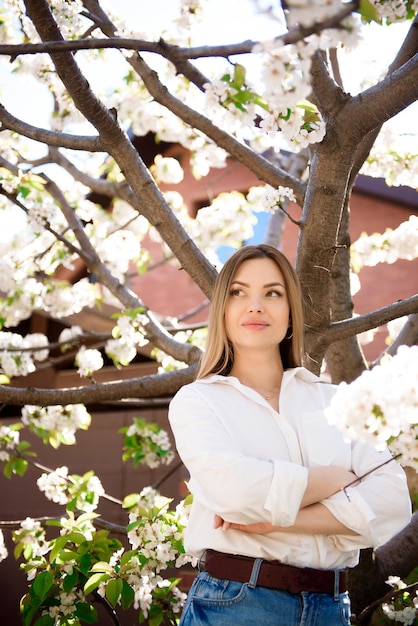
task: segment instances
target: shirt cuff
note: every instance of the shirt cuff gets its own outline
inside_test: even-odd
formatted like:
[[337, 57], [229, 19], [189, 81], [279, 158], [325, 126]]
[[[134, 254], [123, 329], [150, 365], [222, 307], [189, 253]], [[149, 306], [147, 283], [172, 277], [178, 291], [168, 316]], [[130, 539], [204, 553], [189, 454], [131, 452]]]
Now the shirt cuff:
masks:
[[308, 475], [308, 468], [294, 463], [284, 461], [272, 460], [273, 466], [273, 476], [270, 488], [265, 501], [264, 507], [271, 515], [271, 523], [276, 526], [281, 526], [285, 527], [294, 525], [307, 485]]
[[344, 490], [321, 502], [334, 516], [338, 520], [347, 527], [358, 534], [357, 536], [349, 535], [337, 535], [328, 537], [339, 549], [348, 550], [361, 547], [368, 547], [376, 545], [377, 538], [373, 530], [373, 526], [372, 522], [376, 519], [375, 513], [361, 495], [354, 489], [347, 488]]

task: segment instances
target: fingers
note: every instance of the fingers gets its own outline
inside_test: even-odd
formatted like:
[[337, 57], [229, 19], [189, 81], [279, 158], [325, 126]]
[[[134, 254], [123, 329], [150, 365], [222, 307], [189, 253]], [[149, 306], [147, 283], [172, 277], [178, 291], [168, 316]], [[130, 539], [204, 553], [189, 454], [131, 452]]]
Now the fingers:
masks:
[[220, 528], [223, 530], [227, 530], [232, 527], [232, 524], [222, 519], [219, 515], [215, 514], [214, 519], [214, 528], [216, 529]]
[[214, 519], [214, 528], [216, 529], [222, 527], [223, 523], [223, 520], [219, 515], [215, 514]]

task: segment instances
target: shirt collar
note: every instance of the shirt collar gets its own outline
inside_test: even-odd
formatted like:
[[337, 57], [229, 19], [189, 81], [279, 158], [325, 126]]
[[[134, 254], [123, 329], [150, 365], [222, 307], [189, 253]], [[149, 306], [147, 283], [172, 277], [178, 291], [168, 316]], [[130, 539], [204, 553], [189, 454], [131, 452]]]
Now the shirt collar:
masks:
[[[304, 367], [296, 367], [284, 371], [282, 386], [286, 385], [294, 378], [298, 378], [307, 382], [318, 382], [319, 380], [317, 376]], [[240, 384], [238, 378], [231, 376], [227, 376], [216, 374], [206, 378], [198, 379], [198, 381], [196, 382], [208, 384], [219, 382], [229, 384], [236, 386]]]

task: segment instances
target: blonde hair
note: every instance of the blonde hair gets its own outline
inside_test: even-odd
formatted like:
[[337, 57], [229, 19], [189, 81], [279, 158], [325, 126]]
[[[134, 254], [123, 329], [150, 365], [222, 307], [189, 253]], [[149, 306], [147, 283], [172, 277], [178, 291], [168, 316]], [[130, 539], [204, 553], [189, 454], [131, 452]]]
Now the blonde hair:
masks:
[[227, 375], [232, 368], [234, 355], [232, 345], [227, 336], [225, 321], [225, 309], [229, 296], [231, 284], [240, 265], [245, 261], [253, 259], [268, 258], [275, 262], [283, 277], [290, 309], [290, 336], [286, 335], [279, 345], [280, 353], [284, 369], [300, 366], [302, 362], [303, 350], [303, 337], [304, 333], [302, 303], [299, 281], [295, 271], [286, 256], [272, 246], [265, 244], [244, 246], [232, 255], [225, 264], [217, 278], [214, 288], [209, 318], [206, 348], [201, 360], [197, 378], [204, 378], [213, 374]]

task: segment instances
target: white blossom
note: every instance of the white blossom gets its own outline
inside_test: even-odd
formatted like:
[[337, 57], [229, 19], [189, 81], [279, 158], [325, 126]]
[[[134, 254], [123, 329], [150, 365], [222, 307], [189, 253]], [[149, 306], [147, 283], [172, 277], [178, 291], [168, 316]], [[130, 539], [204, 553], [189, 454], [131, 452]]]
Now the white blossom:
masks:
[[[16, 531], [14, 539], [25, 545], [30, 552], [32, 558], [35, 559], [44, 556], [50, 550], [49, 543], [46, 539], [45, 532], [40, 522], [26, 516], [26, 519], [21, 522], [20, 529]], [[36, 575], [36, 566], [27, 571], [27, 580], [32, 580]]]
[[141, 245], [139, 240], [135, 234], [129, 230], [119, 230], [109, 234], [103, 239], [98, 242], [96, 248], [101, 260], [116, 277], [123, 281], [124, 277], [129, 268], [130, 261], [138, 257], [141, 250]]
[[87, 349], [84, 345], [78, 351], [75, 358], [75, 363], [78, 368], [77, 370], [80, 376], [90, 377], [92, 373], [102, 368], [104, 364], [103, 358], [99, 350], [95, 349]]
[[377, 233], [372, 235], [362, 234], [357, 241], [352, 244], [351, 249], [351, 262], [354, 269], [358, 272], [363, 266], [374, 266], [380, 263], [387, 263], [391, 264], [395, 262], [399, 259], [412, 260], [418, 257], [418, 216], [414, 215], [410, 215], [408, 220], [402, 223], [395, 229], [388, 229], [382, 234]]
[[408, 317], [403, 315], [402, 317], [392, 320], [387, 323], [387, 329], [388, 333], [387, 342], [389, 344], [393, 342], [397, 337], [407, 321]]
[[405, 134], [398, 131], [390, 121], [384, 125], [373, 146], [368, 157], [361, 168], [361, 173], [367, 176], [376, 177], [384, 177], [385, 181], [388, 186], [400, 186], [405, 185], [414, 188], [418, 188], [418, 156], [415, 146], [415, 137], [411, 134], [409, 142]]
[[99, 295], [97, 287], [93, 284], [89, 282], [88, 278], [83, 278], [73, 285], [60, 283], [51, 283], [45, 291], [43, 301], [45, 309], [53, 315], [59, 318], [68, 316], [81, 311], [86, 307], [93, 307], [98, 299]]
[[[24, 336], [24, 344], [26, 349], [29, 348], [38, 348], [49, 345], [49, 342], [47, 336], [41, 333], [32, 333]], [[49, 354], [49, 349], [40, 350], [38, 349], [34, 349], [32, 353], [33, 359], [36, 361], [42, 361], [46, 360]]]
[[127, 365], [136, 357], [137, 351], [134, 345], [125, 341], [121, 339], [113, 339], [107, 341], [105, 347], [105, 351], [108, 357], [112, 359], [115, 365]]
[[64, 505], [68, 502], [68, 497], [66, 492], [68, 481], [68, 467], [64, 466], [56, 468], [55, 472], [43, 473], [37, 480], [37, 484], [40, 491], [44, 493], [47, 499], [59, 504]]
[[406, 626], [411, 626], [415, 623], [415, 619], [417, 615], [417, 608], [412, 606], [407, 606], [401, 609], [395, 609], [394, 605], [387, 603], [383, 603], [382, 607], [384, 614], [392, 620], [398, 623], [403, 624]]
[[29, 350], [34, 347], [48, 345], [48, 341], [45, 335], [39, 333], [27, 335], [23, 337], [17, 333], [0, 331], [0, 368], [8, 377], [24, 376], [36, 370], [35, 360], [39, 361], [44, 360], [48, 355], [48, 350], [33, 351]]
[[377, 12], [379, 18], [385, 20], [389, 22], [395, 22], [399, 20], [404, 20], [407, 15], [407, 4], [405, 0], [370, 0], [371, 4], [373, 5]]
[[402, 463], [418, 470], [418, 346], [401, 346], [395, 356], [382, 359], [381, 364], [363, 372], [352, 384], [341, 383], [327, 410], [328, 420], [340, 427], [349, 439], [359, 439], [371, 442], [378, 449], [384, 449], [388, 444], [394, 454], [402, 453]]
[[91, 417], [84, 405], [78, 404], [61, 406], [55, 405], [44, 407], [25, 405], [22, 410], [22, 423], [28, 426], [36, 432], [49, 432], [53, 440], [49, 442], [57, 447], [61, 442], [72, 446], [75, 442], [75, 434], [78, 429], [87, 430], [91, 421]]
[[8, 557], [8, 551], [5, 545], [3, 533], [1, 529], [0, 530], [0, 562], [4, 560]]
[[295, 201], [294, 191], [289, 188], [281, 186], [274, 188], [269, 185], [266, 185], [262, 187], [254, 187], [250, 189], [247, 195], [247, 200], [253, 204], [254, 204], [257, 210], [269, 212], [273, 212], [286, 201]]
[[177, 159], [170, 157], [163, 157], [159, 154], [155, 157], [153, 166], [151, 166], [151, 171], [158, 182], [170, 184], [177, 184], [183, 180], [184, 174], [182, 167]]
[[83, 335], [83, 329], [79, 326], [72, 326], [69, 328], [65, 328], [60, 334], [58, 338], [59, 343], [65, 344], [61, 346], [61, 351], [64, 352], [71, 349], [74, 339]]

